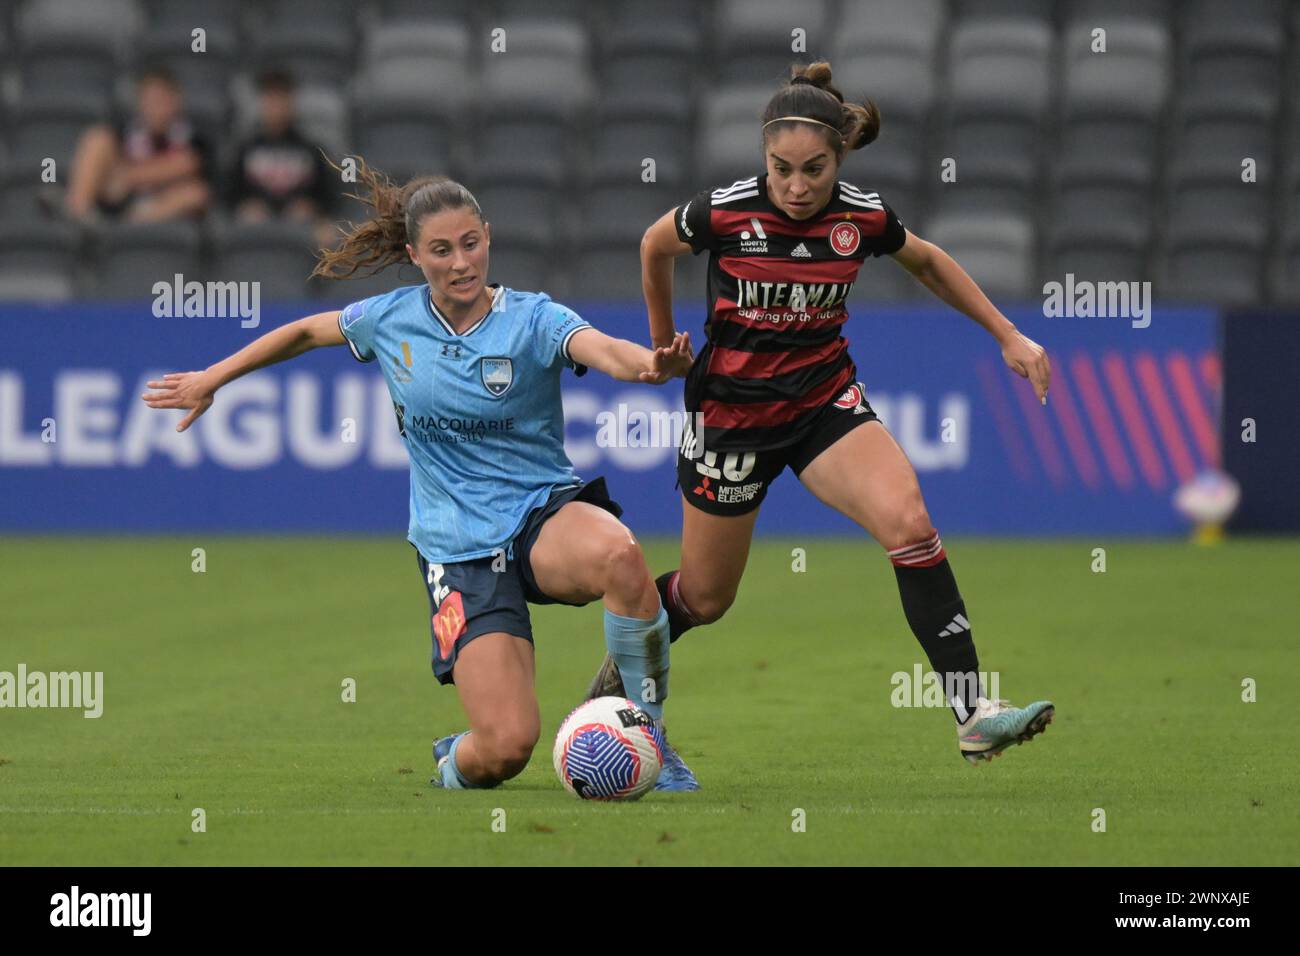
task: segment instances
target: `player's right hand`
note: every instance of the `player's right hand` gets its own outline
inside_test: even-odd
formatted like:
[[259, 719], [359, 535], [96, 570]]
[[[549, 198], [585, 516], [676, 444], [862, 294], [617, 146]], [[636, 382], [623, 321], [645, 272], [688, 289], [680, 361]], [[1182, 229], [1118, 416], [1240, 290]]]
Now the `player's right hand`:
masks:
[[162, 380], [147, 381], [147, 387], [160, 391], [143, 393], [141, 397], [151, 408], [172, 408], [191, 409], [190, 413], [175, 427], [178, 432], [183, 432], [212, 405], [216, 389], [205, 372], [192, 371], [181, 373], [167, 373]]

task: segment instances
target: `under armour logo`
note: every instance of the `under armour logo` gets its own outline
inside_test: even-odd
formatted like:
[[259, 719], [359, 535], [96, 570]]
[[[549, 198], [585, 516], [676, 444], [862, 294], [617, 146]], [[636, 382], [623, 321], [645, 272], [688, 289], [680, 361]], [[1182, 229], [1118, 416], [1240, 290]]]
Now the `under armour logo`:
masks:
[[461, 347], [457, 344], [443, 344], [441, 348], [441, 353], [443, 357], [450, 356], [456, 358], [461, 357]]

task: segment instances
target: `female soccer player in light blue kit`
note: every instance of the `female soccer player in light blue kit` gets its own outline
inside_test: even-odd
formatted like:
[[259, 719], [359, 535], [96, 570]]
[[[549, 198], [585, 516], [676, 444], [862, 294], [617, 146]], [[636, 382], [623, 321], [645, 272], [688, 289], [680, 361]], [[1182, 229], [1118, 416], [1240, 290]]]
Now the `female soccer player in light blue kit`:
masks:
[[[491, 787], [522, 772], [540, 735], [540, 719], [534, 686], [534, 650], [527, 602], [583, 605], [603, 599], [606, 645], [628, 683], [647, 689], [637, 701], [659, 721], [667, 691], [669, 648], [667, 617], [637, 541], [618, 519], [623, 510], [608, 496], [603, 478], [583, 483], [564, 453], [560, 374], [566, 366], [581, 376], [589, 366], [620, 380], [660, 384], [687, 371], [693, 358], [686, 335], [655, 351], [605, 335], [543, 293], [518, 291], [487, 283], [490, 230], [474, 197], [460, 183], [424, 177], [399, 188], [362, 165], [375, 215], [349, 233], [337, 250], [322, 251], [315, 273], [339, 278], [411, 260], [427, 281], [288, 323], [203, 371], [167, 374], [142, 398], [153, 407], [190, 409], [177, 428], [183, 431], [210, 406], [219, 387], [248, 372], [295, 356], [315, 347], [347, 344], [356, 360], [379, 363], [387, 384], [411, 463], [409, 538], [432, 601], [433, 669], [440, 683], [455, 683], [471, 729], [435, 742], [436, 784], [451, 788]], [[694, 777], [669, 747], [657, 789], [695, 789]]]

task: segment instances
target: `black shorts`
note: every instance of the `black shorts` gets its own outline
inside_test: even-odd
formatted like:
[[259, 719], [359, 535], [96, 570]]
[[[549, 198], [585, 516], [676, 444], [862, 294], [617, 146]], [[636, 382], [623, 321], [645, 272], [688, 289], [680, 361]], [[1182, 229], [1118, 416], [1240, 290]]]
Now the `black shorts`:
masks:
[[677, 486], [682, 490], [685, 500], [706, 513], [722, 516], [738, 516], [750, 513], [759, 507], [772, 483], [787, 465], [798, 475], [819, 455], [855, 427], [879, 419], [866, 400], [865, 387], [859, 382], [851, 386], [834, 401], [827, 404], [795, 442], [775, 449], [753, 452], [720, 452], [707, 450], [693, 458], [686, 457], [684, 450], [691, 440], [689, 433], [684, 436], [677, 463]]
[[586, 501], [620, 517], [624, 511], [608, 494], [604, 477], [585, 483], [556, 488], [546, 503], [532, 510], [513, 541], [496, 555], [455, 563], [433, 564], [417, 551], [418, 564], [429, 594], [431, 611], [432, 667], [441, 684], [453, 683], [453, 669], [459, 653], [466, 644], [483, 634], [501, 631], [533, 641], [528, 604], [566, 603], [544, 594], [538, 587], [531, 567], [530, 554], [545, 521], [570, 501]]

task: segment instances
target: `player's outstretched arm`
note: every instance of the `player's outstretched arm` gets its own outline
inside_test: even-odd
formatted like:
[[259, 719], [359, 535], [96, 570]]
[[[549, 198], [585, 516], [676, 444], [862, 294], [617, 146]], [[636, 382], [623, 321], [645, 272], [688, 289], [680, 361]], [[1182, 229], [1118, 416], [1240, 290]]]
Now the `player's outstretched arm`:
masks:
[[652, 342], [655, 347], [671, 347], [675, 340], [676, 334], [672, 308], [673, 264], [676, 257], [691, 251], [691, 247], [678, 238], [673, 221], [673, 211], [670, 210], [648, 228], [643, 236], [640, 248], [643, 288]]
[[251, 371], [292, 358], [316, 347], [345, 344], [345, 340], [339, 326], [339, 311], [315, 314], [283, 325], [261, 336], [239, 351], [202, 371], [168, 373], [163, 379], [147, 382], [147, 386], [158, 391], [144, 393], [141, 397], [150, 407], [190, 409], [190, 413], [177, 425], [177, 432], [185, 431], [212, 404], [215, 393], [221, 386]]
[[1030, 380], [1040, 401], [1045, 404], [1050, 381], [1050, 365], [1046, 350], [1018, 331], [1012, 322], [996, 308], [965, 270], [941, 248], [908, 232], [903, 246], [893, 255], [894, 259], [941, 300], [971, 318], [992, 334], [998, 342], [1005, 362], [1017, 374]]
[[651, 384], [662, 384], [672, 378], [686, 375], [694, 359], [688, 333], [678, 333], [669, 345], [651, 350], [630, 341], [609, 336], [592, 327], [586, 327], [573, 334], [568, 347], [569, 355], [575, 363], [596, 369], [618, 380]]

